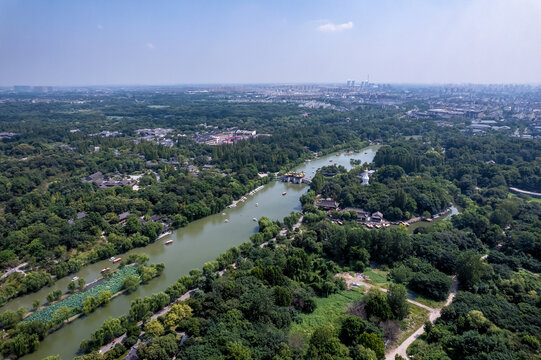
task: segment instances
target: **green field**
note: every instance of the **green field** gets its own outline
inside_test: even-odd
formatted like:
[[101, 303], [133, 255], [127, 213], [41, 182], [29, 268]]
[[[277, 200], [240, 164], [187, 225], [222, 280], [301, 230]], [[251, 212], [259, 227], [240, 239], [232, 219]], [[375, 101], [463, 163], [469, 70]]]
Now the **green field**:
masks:
[[345, 314], [349, 304], [363, 300], [364, 292], [363, 288], [355, 288], [350, 291], [345, 290], [335, 294], [333, 294], [326, 298], [317, 298], [316, 301], [317, 306], [314, 312], [310, 314], [300, 314], [301, 322], [292, 324], [290, 331], [290, 336], [300, 336], [306, 343], [309, 339], [315, 329], [322, 326], [331, 325], [336, 328], [340, 325], [340, 321]]
[[363, 271], [363, 275], [368, 276], [369, 280], [370, 278], [370, 283], [379, 284], [383, 284], [388, 282], [387, 277], [387, 275], [388, 271], [384, 271], [379, 269], [368, 268]]

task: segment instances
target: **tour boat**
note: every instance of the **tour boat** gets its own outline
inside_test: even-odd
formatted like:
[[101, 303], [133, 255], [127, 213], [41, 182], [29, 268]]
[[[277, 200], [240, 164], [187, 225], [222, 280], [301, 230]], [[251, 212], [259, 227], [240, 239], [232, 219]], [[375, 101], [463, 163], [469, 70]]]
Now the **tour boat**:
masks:
[[109, 269], [111, 268], [105, 268], [101, 270], [102, 275], [103, 274], [111, 270]]
[[114, 255], [113, 257], [110, 258], [110, 261], [114, 261], [115, 259]]
[[288, 193], [284, 192], [283, 191], [282, 196], [284, 196]]
[[257, 208], [259, 205], [260, 204], [256, 202], [255, 206], [256, 205]]
[[259, 221], [257, 219], [257, 218], [254, 217], [253, 220], [255, 222]]
[[119, 257], [119, 258], [114, 259], [113, 262], [113, 263], [117, 263], [121, 261], [123, 259]]
[[173, 243], [173, 240], [171, 239], [169, 240], [164, 243], [165, 245], [169, 245]]
[[229, 219], [225, 219], [224, 222], [225, 223], [229, 223]]
[[76, 276], [72, 278], [72, 281], [78, 281], [79, 279], [80, 278]]

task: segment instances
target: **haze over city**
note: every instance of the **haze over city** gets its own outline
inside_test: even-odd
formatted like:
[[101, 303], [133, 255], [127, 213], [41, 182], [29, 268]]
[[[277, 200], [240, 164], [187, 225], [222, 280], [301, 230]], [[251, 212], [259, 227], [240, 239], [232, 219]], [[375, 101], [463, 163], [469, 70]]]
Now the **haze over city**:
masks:
[[25, 85], [146, 85], [232, 83], [336, 83], [350, 79], [389, 83], [540, 83], [541, 33], [541, 1], [534, 0], [412, 1], [271, 1], [154, 1], [150, 2], [118, 1], [95, 1], [89, 2], [55, 1], [50, 2], [1, 0], [0, 9], [0, 86]]

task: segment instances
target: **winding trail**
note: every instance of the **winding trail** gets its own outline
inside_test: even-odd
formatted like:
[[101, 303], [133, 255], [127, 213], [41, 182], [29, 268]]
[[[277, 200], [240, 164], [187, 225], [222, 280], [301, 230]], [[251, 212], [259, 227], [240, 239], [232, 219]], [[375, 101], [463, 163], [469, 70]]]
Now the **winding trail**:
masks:
[[[386, 360], [395, 360], [395, 355], [399, 355], [406, 359], [407, 359], [406, 349], [424, 332], [424, 324], [394, 349], [388, 349], [386, 353]], [[366, 290], [374, 287], [384, 292], [388, 292], [388, 289], [378, 287], [366, 282], [364, 276], [360, 273], [356, 273], [354, 276], [348, 273], [336, 274], [336, 276], [342, 278], [346, 281], [347, 288], [350, 289], [354, 286], [364, 286]], [[416, 301], [411, 299], [407, 299], [407, 302], [414, 305], [422, 308], [428, 311], [429, 317], [429, 321], [433, 323], [441, 316], [441, 308], [432, 308]], [[454, 275], [450, 293], [442, 307], [450, 305], [456, 294], [458, 287], [458, 280]]]
[[[421, 335], [424, 333], [424, 325], [419, 328], [411, 335], [405, 340], [397, 347], [393, 349], [386, 353], [386, 360], [394, 360], [396, 355], [402, 356], [406, 360], [408, 357], [406, 352], [408, 347]], [[453, 278], [453, 282], [450, 293], [443, 307], [445, 307], [451, 304], [456, 294], [458, 287], [458, 281], [455, 275]], [[441, 308], [437, 308], [429, 310], [429, 321], [433, 323], [441, 316]], [[411, 303], [413, 301], [407, 300]]]

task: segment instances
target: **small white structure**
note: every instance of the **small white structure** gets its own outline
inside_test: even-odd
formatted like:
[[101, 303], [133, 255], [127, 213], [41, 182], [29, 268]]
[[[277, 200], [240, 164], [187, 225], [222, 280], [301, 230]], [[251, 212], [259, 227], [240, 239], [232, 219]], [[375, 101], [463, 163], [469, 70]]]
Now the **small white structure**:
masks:
[[366, 171], [362, 173], [361, 176], [362, 181], [362, 185], [369, 185], [369, 176], [367, 172]]
[[367, 170], [365, 171], [364, 171], [357, 177], [362, 179], [362, 185], [366, 186], [369, 185], [369, 181], [370, 177], [375, 171], [376, 170]]

